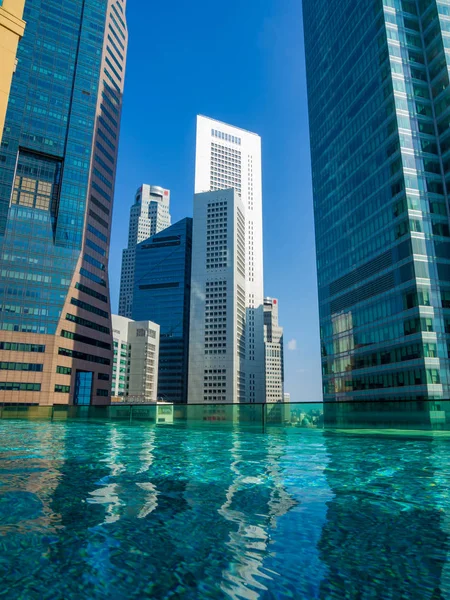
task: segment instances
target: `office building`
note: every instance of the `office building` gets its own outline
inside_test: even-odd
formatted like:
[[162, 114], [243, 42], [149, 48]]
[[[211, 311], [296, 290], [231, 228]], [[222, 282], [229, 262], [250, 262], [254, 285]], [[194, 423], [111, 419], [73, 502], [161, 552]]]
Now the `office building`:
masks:
[[125, 4], [122, 0], [61, 2], [54, 0], [43, 2], [27, 0], [23, 16], [28, 25], [18, 48], [18, 64], [12, 83], [0, 155], [0, 360], [2, 367], [0, 382], [0, 402], [24, 402], [30, 404], [102, 404], [110, 402], [112, 347], [108, 271], [109, 243], [127, 43]]
[[1, 144], [3, 130], [5, 121], [5, 117], [8, 104], [12, 78], [16, 68], [17, 60], [16, 56], [18, 44], [24, 33], [25, 23], [22, 18], [24, 8], [25, 0], [0, 0], [0, 54], [1, 58], [0, 67], [0, 142]]
[[135, 273], [132, 316], [136, 321], [149, 320], [160, 325], [160, 345], [158, 387], [158, 398], [163, 401], [183, 404], [187, 401], [190, 295], [192, 247], [192, 219], [186, 218], [176, 223], [162, 232], [137, 245], [135, 259]]
[[412, 2], [407, 0], [383, 2], [345, 0], [338, 2], [303, 0], [316, 235], [324, 400], [369, 400], [416, 401], [449, 398], [450, 298], [450, 239], [447, 188], [450, 174], [449, 58], [448, 54], [450, 22], [448, 4], [436, 1]]
[[[263, 286], [261, 150], [261, 138], [255, 134], [199, 115], [197, 122], [194, 213], [199, 220], [194, 216], [193, 284], [191, 306], [191, 333], [195, 334], [195, 350], [191, 353], [190, 380], [189, 402], [221, 395], [229, 401], [233, 389], [233, 402], [265, 402]], [[203, 285], [205, 293], [214, 294], [218, 291], [212, 289], [221, 281], [233, 282], [231, 288], [220, 292], [227, 294], [228, 302], [234, 301], [233, 315], [244, 309], [243, 323], [233, 317], [236, 327], [243, 328], [242, 333], [234, 332], [229, 340], [240, 338], [239, 363], [239, 372], [234, 374], [227, 383], [231, 390], [225, 394], [210, 394], [205, 378], [211, 356], [205, 352], [211, 349], [210, 342], [215, 343], [206, 327], [209, 309], [196, 288]], [[235, 193], [203, 195], [206, 192], [217, 192], [233, 189]], [[231, 231], [216, 232], [226, 223]], [[235, 380], [239, 380], [239, 392], [234, 393]], [[230, 269], [239, 267], [239, 271], [231, 275]], [[228, 349], [232, 354], [237, 346], [233, 340], [233, 347]], [[201, 253], [201, 249], [208, 253], [209, 261]], [[199, 350], [203, 335], [204, 352]], [[205, 382], [204, 390], [200, 393], [201, 381]], [[240, 290], [239, 295], [233, 295], [238, 286]], [[245, 253], [241, 256], [243, 242]]]
[[112, 315], [114, 354], [111, 393], [113, 397], [122, 398], [131, 403], [136, 402], [157, 402], [157, 393], [160, 329], [159, 325], [148, 321], [136, 321], [117, 315]]
[[266, 393], [266, 402], [284, 402], [284, 359], [283, 336], [283, 328], [279, 326], [278, 313], [279, 315], [279, 304], [277, 299], [269, 298], [264, 298], [264, 331], [265, 353]]
[[136, 245], [165, 229], [171, 225], [170, 206], [170, 191], [161, 187], [144, 184], [137, 191], [135, 195], [135, 201], [130, 211], [130, 216], [128, 242], [128, 247], [123, 250], [119, 301], [119, 314], [131, 318], [133, 299], [135, 253]]
[[191, 297], [189, 372], [189, 388], [188, 399], [189, 403], [245, 402], [246, 395], [245, 380], [246, 357], [245, 330], [246, 317], [245, 274], [245, 209], [240, 195], [233, 189], [195, 194], [194, 202]]

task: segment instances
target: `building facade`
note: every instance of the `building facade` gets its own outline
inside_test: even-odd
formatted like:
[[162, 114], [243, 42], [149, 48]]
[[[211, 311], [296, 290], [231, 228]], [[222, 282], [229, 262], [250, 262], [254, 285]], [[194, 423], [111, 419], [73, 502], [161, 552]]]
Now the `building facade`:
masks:
[[131, 318], [133, 301], [135, 254], [136, 245], [165, 229], [171, 225], [170, 206], [170, 191], [161, 187], [144, 184], [137, 190], [134, 203], [130, 211], [130, 216], [128, 242], [128, 247], [123, 250], [119, 301], [119, 314]]
[[245, 207], [237, 191], [232, 189], [196, 194], [194, 200], [190, 334], [188, 402], [193, 403], [230, 403], [245, 402], [246, 396], [246, 353], [245, 236]]
[[449, 397], [450, 301], [450, 243], [448, 191], [450, 176], [450, 88], [449, 84], [450, 12], [449, 2], [394, 0], [328, 2], [303, 0], [317, 255], [324, 400], [387, 400], [400, 401], [437, 400]]
[[187, 403], [189, 338], [192, 244], [192, 219], [186, 218], [137, 245], [135, 257], [135, 271], [132, 316], [136, 321], [149, 320], [160, 325], [160, 345], [158, 387], [158, 398], [163, 401], [177, 403]]
[[[265, 402], [264, 335], [263, 291], [262, 209], [261, 148], [261, 138], [256, 134], [198, 115], [197, 122], [194, 213], [196, 204], [202, 204], [197, 195], [206, 192], [234, 189], [239, 196], [242, 204], [241, 211], [243, 218], [245, 252], [243, 268], [244, 283], [243, 287], [245, 316], [243, 326], [242, 342], [245, 346], [244, 358], [241, 359], [239, 373], [241, 391], [238, 395], [240, 401], [253, 402]], [[189, 369], [194, 381], [200, 381], [203, 377], [201, 361], [198, 366], [199, 370], [194, 376], [193, 366]], [[193, 271], [198, 269], [199, 274], [206, 266], [203, 258], [199, 256], [193, 260], [200, 260], [202, 264], [193, 266]], [[227, 250], [235, 257], [238, 250], [229, 245]], [[199, 229], [199, 235], [204, 236], [204, 224]], [[216, 278], [220, 271], [211, 272], [212, 279]], [[196, 386], [192, 401], [198, 396], [198, 390]], [[238, 280], [241, 274], [236, 272], [234, 279]], [[220, 245], [223, 240], [215, 239], [216, 244]], [[214, 245], [213, 240], [205, 240], [211, 242], [211, 252]], [[239, 202], [236, 198], [233, 205], [238, 206]], [[196, 301], [193, 289], [192, 302]], [[191, 332], [196, 324], [191, 323]], [[228, 239], [230, 245], [234, 240]], [[197, 226], [194, 222], [194, 233]], [[205, 241], [199, 240], [199, 244]]]
[[265, 353], [266, 393], [266, 402], [284, 402], [284, 357], [283, 334], [283, 328], [279, 326], [279, 304], [277, 299], [269, 298], [264, 298], [264, 331]]
[[18, 65], [12, 83], [0, 155], [0, 358], [1, 363], [0, 402], [25, 402], [31, 404], [104, 404], [110, 401], [112, 348], [108, 271], [109, 243], [127, 43], [125, 4], [123, 0], [77, 0], [64, 4], [55, 0], [26, 0], [24, 15], [27, 26], [18, 49]]
[[22, 18], [24, 8], [25, 0], [0, 0], [0, 54], [1, 58], [0, 69], [0, 142], [1, 144], [6, 112], [8, 104], [12, 78], [16, 68], [17, 58], [17, 50], [18, 44], [24, 33], [25, 23]]
[[150, 321], [136, 321], [117, 315], [112, 315], [114, 354], [111, 393], [114, 398], [122, 398], [128, 402], [157, 402], [158, 366], [159, 358], [160, 326]]

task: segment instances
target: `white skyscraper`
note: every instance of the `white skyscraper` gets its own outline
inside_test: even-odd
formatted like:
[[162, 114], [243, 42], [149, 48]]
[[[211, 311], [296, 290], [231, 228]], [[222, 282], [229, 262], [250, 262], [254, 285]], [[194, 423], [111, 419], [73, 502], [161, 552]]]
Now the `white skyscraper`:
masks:
[[284, 402], [284, 360], [283, 337], [283, 328], [279, 326], [278, 313], [278, 299], [264, 298], [264, 330], [265, 352], [266, 392], [266, 402]]
[[123, 252], [119, 304], [119, 315], [131, 318], [133, 295], [135, 259], [135, 249], [137, 244], [165, 229], [171, 225], [170, 206], [170, 191], [161, 187], [144, 184], [136, 191], [135, 202], [131, 208], [130, 215], [128, 246]]
[[[259, 135], [198, 115], [197, 127], [192, 272], [190, 340], [189, 402], [214, 402], [219, 397], [228, 402], [265, 402], [262, 223], [261, 142]], [[225, 350], [219, 344], [226, 343], [226, 361], [233, 361], [233, 386], [228, 372], [227, 394], [208, 393], [225, 373], [219, 373], [219, 350]], [[214, 308], [225, 298], [227, 303], [218, 310]], [[226, 326], [218, 319], [226, 315]], [[221, 370], [230, 368], [230, 362]], [[231, 188], [235, 191], [220, 192]]]

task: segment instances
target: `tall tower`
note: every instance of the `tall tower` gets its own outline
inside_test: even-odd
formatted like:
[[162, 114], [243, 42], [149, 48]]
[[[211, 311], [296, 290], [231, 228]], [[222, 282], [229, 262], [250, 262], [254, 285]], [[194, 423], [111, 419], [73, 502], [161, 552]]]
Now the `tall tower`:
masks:
[[26, 0], [24, 15], [27, 26], [18, 48], [18, 64], [12, 83], [0, 156], [0, 361], [8, 366], [0, 378], [0, 402], [25, 402], [31, 404], [106, 404], [110, 399], [112, 347], [108, 272], [109, 244], [127, 44], [127, 32], [124, 0], [75, 0], [63, 4], [58, 0]]
[[[263, 278], [262, 223], [261, 139], [258, 135], [202, 116], [197, 116], [197, 127], [194, 212], [205, 200], [197, 196], [205, 192], [211, 192], [233, 188], [239, 198], [233, 198], [233, 207], [242, 204], [244, 256], [243, 273], [243, 317], [241, 342], [245, 347], [245, 352], [240, 364], [240, 389], [246, 392], [240, 394], [240, 401], [253, 402], [265, 402], [264, 351]], [[198, 314], [195, 303], [199, 300], [194, 291], [194, 274], [200, 267], [194, 262], [206, 259], [195, 255], [194, 250], [197, 244], [212, 242], [212, 240], [196, 240], [196, 234], [208, 234], [199, 221], [197, 226], [194, 217], [193, 248], [193, 275], [191, 309], [191, 315]], [[203, 261], [203, 266], [212, 282], [220, 276], [220, 272]], [[238, 248], [227, 248], [231, 255], [237, 255]], [[198, 372], [196, 376], [199, 381], [203, 375]], [[195, 397], [190, 397], [188, 401], [195, 402]], [[228, 242], [237, 243], [231, 237]], [[191, 318], [191, 333], [194, 325]]]
[[279, 304], [277, 299], [271, 298], [264, 298], [264, 330], [265, 352], [266, 393], [266, 402], [284, 402], [284, 359], [283, 336], [283, 329], [279, 324], [278, 314]]
[[196, 194], [194, 200], [191, 294], [188, 399], [189, 403], [234, 403], [246, 401], [246, 359], [245, 326], [246, 322], [245, 267], [245, 208], [238, 191], [231, 189]]
[[192, 218], [185, 218], [159, 233], [145, 240], [136, 246], [134, 285], [132, 316], [137, 321], [151, 320], [160, 326], [160, 345], [158, 383], [158, 397], [164, 401], [176, 403], [187, 403], [190, 298], [191, 292], [192, 226]]
[[449, 44], [448, 2], [433, 1], [344, 0], [336, 4], [325, 0], [303, 0], [316, 235], [324, 400], [385, 400], [406, 401], [437, 400], [449, 397], [450, 299], [450, 245], [448, 185], [450, 174], [449, 59], [445, 49]]
[[165, 229], [171, 225], [170, 206], [170, 191], [161, 187], [144, 184], [137, 190], [134, 203], [130, 210], [129, 234], [128, 239], [128, 247], [123, 250], [119, 304], [119, 314], [131, 318], [133, 299], [133, 295], [136, 245]]

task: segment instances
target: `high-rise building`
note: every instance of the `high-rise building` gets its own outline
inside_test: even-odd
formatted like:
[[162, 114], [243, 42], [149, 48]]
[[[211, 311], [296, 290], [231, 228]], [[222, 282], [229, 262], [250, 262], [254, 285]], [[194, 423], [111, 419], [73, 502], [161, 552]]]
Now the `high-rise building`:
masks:
[[18, 44], [23, 35], [25, 27], [25, 23], [22, 18], [24, 8], [25, 0], [0, 0], [0, 54], [1, 58], [0, 67], [0, 141], [1, 143], [5, 119], [6, 112], [8, 104], [12, 78], [16, 68], [17, 59], [16, 57]]
[[131, 318], [133, 300], [135, 254], [136, 245], [165, 229], [171, 225], [170, 206], [170, 191], [161, 187], [144, 184], [137, 190], [134, 203], [130, 210], [130, 216], [128, 242], [128, 247], [123, 250], [119, 301], [119, 314]]
[[112, 315], [112, 321], [114, 345], [114, 356], [111, 392], [113, 397], [122, 397], [131, 402], [157, 402], [157, 392], [160, 326], [150, 321], [136, 321], [117, 315]]
[[386, 400], [405, 401], [436, 400], [450, 397], [450, 245], [448, 187], [450, 176], [450, 89], [449, 85], [450, 9], [448, 2], [396, 0], [344, 0], [336, 4], [325, 0], [303, 0], [317, 255], [324, 400]]
[[283, 336], [283, 328], [279, 326], [279, 321], [278, 317], [279, 313], [279, 304], [277, 299], [269, 298], [264, 298], [264, 331], [265, 353], [266, 393], [266, 402], [284, 402], [284, 359]]
[[194, 200], [191, 299], [188, 402], [193, 403], [246, 402], [246, 362], [245, 325], [246, 321], [245, 268], [245, 208], [238, 192], [232, 189], [196, 194]]
[[112, 348], [108, 271], [109, 243], [127, 43], [124, 0], [74, 0], [70, 2], [26, 0], [24, 14], [27, 26], [18, 48], [18, 65], [12, 83], [0, 155], [0, 358], [2, 366], [0, 402], [102, 404], [110, 401]]
[[[194, 222], [194, 247], [203, 247], [208, 253], [210, 262], [198, 253], [193, 253], [193, 271], [203, 285], [214, 285], [221, 280], [221, 269], [225, 275], [233, 263], [243, 271], [234, 274], [234, 280], [239, 281], [243, 276], [243, 282], [239, 284], [243, 298], [235, 296], [234, 314], [241, 310], [241, 304], [243, 299], [244, 321], [240, 344], [245, 347], [244, 357], [240, 357], [240, 366], [238, 375], [240, 392], [234, 401], [265, 402], [263, 287], [262, 206], [261, 153], [261, 138], [256, 134], [198, 115], [197, 126], [194, 211], [199, 213], [198, 225]], [[206, 316], [204, 301], [196, 292], [193, 284], [191, 307], [191, 332], [195, 331], [197, 336], [203, 335], [204, 344], [207, 344]], [[198, 382], [203, 381], [209, 360], [209, 355], [203, 353], [204, 365], [199, 359], [189, 367], [193, 385], [189, 401], [194, 402], [208, 394], [200, 394]], [[220, 194], [198, 197], [202, 193], [230, 189], [234, 189], [240, 198], [228, 196], [229, 213], [220, 214]], [[223, 245], [225, 232], [213, 233], [214, 228], [226, 222], [232, 223], [240, 239], [229, 237]], [[231, 218], [237, 210], [240, 214], [239, 219], [244, 218], [238, 227]], [[209, 213], [209, 223], [207, 203], [212, 203], [209, 209], [218, 211], [217, 220]], [[240, 253], [242, 241], [245, 249], [242, 265]], [[224, 260], [223, 252], [230, 252], [229, 260]], [[202, 273], [208, 274], [206, 280]], [[213, 258], [222, 259], [213, 262]], [[239, 251], [239, 262], [236, 258]]]
[[192, 245], [192, 219], [186, 218], [137, 245], [135, 256], [135, 271], [132, 316], [136, 321], [149, 320], [160, 325], [160, 345], [158, 387], [158, 398], [163, 401], [177, 403], [187, 403], [190, 296]]

